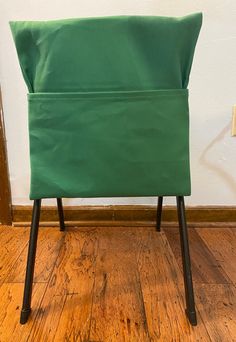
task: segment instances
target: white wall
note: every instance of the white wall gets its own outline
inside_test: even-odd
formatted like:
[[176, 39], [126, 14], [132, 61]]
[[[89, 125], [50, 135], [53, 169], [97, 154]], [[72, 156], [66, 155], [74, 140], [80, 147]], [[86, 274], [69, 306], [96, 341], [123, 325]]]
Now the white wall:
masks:
[[[197, 46], [190, 81], [191, 135], [192, 196], [186, 199], [187, 205], [236, 205], [236, 137], [232, 138], [230, 134], [232, 107], [236, 102], [236, 0], [201, 0], [197, 1], [171, 0], [91, 0], [76, 0], [58, 1], [52, 0], [22, 1], [16, 0], [0, 1], [0, 81], [2, 89], [9, 159], [10, 175], [13, 200], [13, 204], [28, 204], [29, 182], [29, 157], [28, 146], [26, 88], [20, 70], [8, 23], [9, 20], [44, 20], [74, 17], [117, 15], [157, 15], [180, 16], [199, 11], [203, 12], [203, 25]], [[156, 204], [156, 198], [137, 198], [119, 199], [74, 199], [66, 200], [65, 204]], [[44, 204], [55, 204], [54, 200], [46, 200]], [[167, 199], [166, 204], [172, 204], [174, 199]]]

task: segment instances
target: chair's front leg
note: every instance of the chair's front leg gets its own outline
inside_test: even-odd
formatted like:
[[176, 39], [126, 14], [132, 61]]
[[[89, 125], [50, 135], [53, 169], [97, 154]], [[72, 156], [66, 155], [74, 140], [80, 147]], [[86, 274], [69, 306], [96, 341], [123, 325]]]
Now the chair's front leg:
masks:
[[25, 284], [24, 289], [23, 302], [20, 319], [20, 324], [25, 324], [27, 321], [31, 311], [31, 304], [32, 290], [34, 271], [35, 260], [37, 243], [38, 231], [40, 215], [41, 199], [34, 200], [34, 201], [31, 226], [29, 243], [28, 250], [27, 265], [26, 269]]
[[197, 325], [197, 321], [196, 314], [194, 298], [193, 285], [192, 280], [191, 265], [189, 249], [188, 235], [187, 228], [185, 213], [184, 196], [177, 196], [177, 205], [179, 225], [180, 237], [182, 257], [183, 270], [184, 278], [185, 293], [186, 303], [186, 313], [191, 325]]
[[58, 212], [59, 217], [60, 231], [64, 231], [65, 229], [64, 216], [63, 209], [62, 200], [61, 198], [57, 198], [57, 202]]
[[161, 223], [162, 211], [163, 197], [161, 196], [159, 196], [158, 199], [157, 215], [156, 222], [156, 230], [159, 231], [161, 230]]

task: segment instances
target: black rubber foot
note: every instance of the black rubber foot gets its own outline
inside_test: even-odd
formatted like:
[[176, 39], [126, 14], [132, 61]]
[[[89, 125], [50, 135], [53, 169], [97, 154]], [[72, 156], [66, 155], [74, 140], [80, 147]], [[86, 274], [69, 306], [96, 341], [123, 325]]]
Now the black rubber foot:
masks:
[[27, 322], [31, 312], [31, 309], [27, 309], [27, 310], [22, 309], [21, 312], [20, 320], [20, 324], [25, 324]]
[[192, 326], [196, 326], [197, 325], [197, 321], [196, 312], [194, 311], [188, 312], [190, 311], [185, 310], [185, 312], [188, 318], [190, 323]]
[[161, 231], [161, 227], [160, 226], [156, 226], [156, 231], [159, 232]]

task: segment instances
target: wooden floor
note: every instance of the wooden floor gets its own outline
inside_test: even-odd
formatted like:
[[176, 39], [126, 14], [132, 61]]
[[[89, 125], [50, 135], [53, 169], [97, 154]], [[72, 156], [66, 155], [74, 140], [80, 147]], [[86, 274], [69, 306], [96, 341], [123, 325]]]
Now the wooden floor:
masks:
[[183, 342], [198, 341], [229, 342], [236, 341], [236, 229], [224, 228], [207, 228], [189, 229], [193, 276], [198, 319], [198, 327], [191, 327], [186, 319], [184, 311], [184, 294], [178, 230], [174, 228], [166, 228], [159, 234], [153, 227], [71, 228], [62, 233], [56, 228], [40, 228], [32, 303], [32, 313], [29, 322], [22, 327], [19, 322], [29, 232], [29, 228], [14, 228], [1, 226], [0, 233], [0, 342], [43, 341], [78, 341], [83, 342], [122, 341], [179, 341]]

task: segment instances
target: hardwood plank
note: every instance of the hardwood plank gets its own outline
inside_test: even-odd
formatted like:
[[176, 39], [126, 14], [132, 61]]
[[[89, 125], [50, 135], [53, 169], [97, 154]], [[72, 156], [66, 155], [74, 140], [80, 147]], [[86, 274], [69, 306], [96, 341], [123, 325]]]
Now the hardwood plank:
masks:
[[[118, 341], [174, 341], [189, 342], [194, 341], [236, 342], [236, 287], [234, 266], [236, 229], [198, 229], [190, 240], [192, 256], [195, 260], [197, 274], [194, 284], [198, 318], [198, 326], [193, 328], [189, 325], [184, 312], [185, 306], [181, 259], [178, 264], [174, 255], [178, 256], [178, 233], [172, 237], [174, 230], [157, 233], [153, 227], [131, 227], [75, 228], [63, 233], [54, 228], [41, 229], [38, 244], [38, 251], [42, 265], [39, 264], [38, 278], [49, 283], [34, 283], [32, 306], [32, 313], [28, 323], [22, 327], [19, 323], [20, 310], [22, 302], [23, 283], [4, 283], [9, 280], [22, 280], [22, 270], [25, 266], [24, 262], [20, 263], [20, 259], [24, 255], [30, 229], [20, 228], [0, 227], [0, 245], [2, 285], [0, 287], [0, 342], [21, 341], [84, 341]], [[224, 279], [231, 279], [235, 284], [213, 284], [213, 281], [219, 281], [222, 270]], [[220, 268], [220, 274], [213, 275], [214, 265], [217, 272]], [[173, 253], [168, 240], [172, 243]], [[54, 253], [59, 252], [58, 257]]]
[[137, 233], [137, 255], [141, 282], [146, 312], [148, 327], [151, 341], [202, 341], [211, 341], [199, 314], [198, 315], [198, 326], [192, 327], [189, 323], [186, 317], [184, 307], [185, 309], [183, 278], [165, 235], [164, 232], [149, 231], [145, 232]]
[[58, 324], [54, 339], [54, 341], [91, 341], [89, 338], [89, 331], [91, 314], [92, 300], [92, 289], [90, 286], [90, 292], [85, 289], [76, 293], [65, 295], [65, 298], [61, 298], [64, 302], [62, 313], [58, 321]]
[[9, 226], [5, 225], [1, 225], [0, 223], [0, 237], [2, 233], [3, 235], [4, 231], [5, 233], [8, 228], [9, 230]]
[[218, 263], [222, 268], [229, 278], [231, 282], [236, 283], [236, 261], [235, 263], [236, 257], [236, 230], [228, 228], [214, 229], [214, 230], [202, 228], [203, 229], [197, 229], [198, 234], [199, 234], [214, 256]]
[[[39, 230], [38, 241], [37, 246], [35, 267], [34, 282], [48, 282], [50, 276], [57, 258], [59, 251], [64, 239], [65, 232], [60, 232], [58, 228], [43, 228]], [[28, 249], [28, 244], [27, 244], [21, 254], [11, 271], [6, 278], [5, 282], [24, 282], [25, 276], [26, 265]], [[28, 228], [28, 233], [29, 235], [30, 228]]]
[[28, 240], [28, 228], [12, 228], [0, 227], [0, 256], [1, 254], [0, 263], [0, 285], [5, 281], [7, 277], [26, 245]]
[[198, 306], [200, 313], [209, 334], [213, 342], [236, 342], [236, 291], [235, 287], [231, 284], [196, 284], [196, 291]]
[[0, 341], [3, 342], [18, 341], [23, 342], [27, 341], [29, 336], [35, 319], [39, 310], [40, 304], [42, 298], [46, 288], [46, 284], [35, 284], [33, 288], [32, 305], [32, 311], [31, 315], [27, 324], [23, 326], [19, 324], [21, 306], [22, 304], [23, 284], [19, 284], [15, 283], [13, 284], [7, 283], [9, 284], [3, 284], [0, 288], [0, 299], [1, 297], [0, 306]]
[[[193, 279], [195, 283], [215, 283], [217, 284], [232, 283], [224, 270], [216, 259], [214, 255], [203, 240], [201, 238], [198, 233], [195, 229], [188, 229], [190, 251], [192, 268]], [[180, 268], [182, 272], [182, 266], [181, 249], [179, 235], [179, 228], [164, 228], [164, 231]], [[215, 230], [210, 229], [214, 233]]]
[[[65, 233], [65, 239], [56, 262], [55, 268], [52, 273], [47, 290], [41, 305], [40, 311], [30, 336], [30, 341], [69, 341], [68, 336], [79, 334], [84, 342], [88, 336], [90, 316], [91, 312], [95, 265], [97, 249], [97, 242], [96, 229], [89, 229], [85, 230], [71, 229]], [[73, 315], [74, 319], [70, 320]]]
[[136, 243], [135, 238], [135, 230], [126, 228], [104, 228], [99, 230], [99, 248], [96, 267], [94, 295], [92, 311], [91, 327], [89, 341], [146, 341], [150, 341], [147, 326], [143, 300], [141, 291], [138, 271], [135, 254]]

